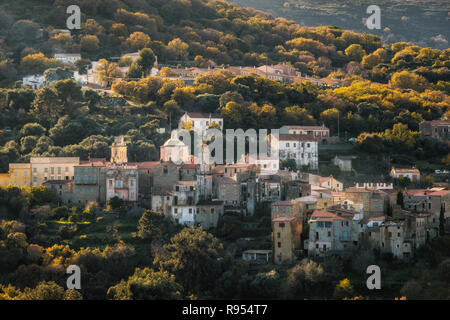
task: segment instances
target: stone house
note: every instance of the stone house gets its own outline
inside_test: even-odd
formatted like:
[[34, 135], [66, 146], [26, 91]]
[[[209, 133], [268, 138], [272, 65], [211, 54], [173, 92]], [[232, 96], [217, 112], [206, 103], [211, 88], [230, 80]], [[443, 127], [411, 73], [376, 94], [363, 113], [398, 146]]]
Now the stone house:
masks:
[[296, 252], [301, 249], [302, 224], [301, 220], [293, 216], [288, 217], [277, 217], [272, 220], [273, 251], [273, 255], [274, 263], [279, 264], [285, 263], [289, 263], [293, 262], [296, 258]]
[[358, 247], [359, 241], [359, 222], [364, 217], [358, 212], [338, 208], [336, 209], [323, 209], [314, 211], [309, 221], [309, 238], [307, 243], [308, 251], [308, 256], [323, 256], [329, 254], [348, 254]]

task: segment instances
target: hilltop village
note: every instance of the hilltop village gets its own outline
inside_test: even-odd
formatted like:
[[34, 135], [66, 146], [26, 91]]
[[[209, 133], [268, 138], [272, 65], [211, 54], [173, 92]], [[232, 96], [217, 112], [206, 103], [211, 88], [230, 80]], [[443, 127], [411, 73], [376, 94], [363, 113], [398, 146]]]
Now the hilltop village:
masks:
[[[312, 173], [318, 168], [319, 146], [334, 140], [326, 126], [283, 126], [277, 139], [279, 159], [252, 158], [247, 156], [237, 163], [220, 165], [207, 161], [210, 154], [208, 146], [204, 145], [200, 158], [190, 153], [190, 148], [174, 135], [160, 147], [160, 161], [129, 162], [127, 155], [127, 143], [121, 135], [111, 144], [111, 158], [91, 158], [84, 160], [77, 157], [31, 157], [29, 163], [9, 163], [9, 173], [0, 174], [0, 185], [4, 187], [9, 185], [31, 187], [43, 186], [57, 194], [59, 205], [78, 206], [88, 206], [93, 203], [103, 206], [117, 201], [126, 208], [139, 207], [163, 213], [166, 218], [179, 225], [201, 227], [207, 230], [217, 228], [222, 218], [229, 214], [246, 217], [270, 215], [272, 230], [271, 237], [272, 249], [248, 250], [243, 252], [242, 259], [253, 263], [291, 263], [303, 255], [322, 257], [328, 254], [349, 255], [362, 246], [390, 254], [395, 258], [409, 260], [417, 249], [443, 232], [450, 222], [450, 189], [438, 186], [427, 189], [412, 188], [400, 189], [391, 182], [358, 182], [348, 186], [332, 176], [322, 176]], [[223, 129], [223, 118], [217, 114], [186, 113], [181, 117], [178, 127], [205, 135], [210, 128]], [[414, 184], [420, 182], [421, 172], [415, 168], [392, 168], [390, 174], [393, 181], [406, 178]], [[344, 171], [351, 170], [351, 157], [336, 156], [332, 162]], [[305, 168], [308, 170], [296, 170], [280, 169], [280, 163], [287, 160], [294, 161], [298, 168]], [[424, 129], [431, 124], [423, 123]]]

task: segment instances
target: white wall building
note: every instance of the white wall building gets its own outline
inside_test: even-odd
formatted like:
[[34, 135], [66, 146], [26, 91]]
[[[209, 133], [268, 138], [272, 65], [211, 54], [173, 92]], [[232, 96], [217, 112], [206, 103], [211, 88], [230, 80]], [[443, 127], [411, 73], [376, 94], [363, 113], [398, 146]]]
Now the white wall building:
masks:
[[219, 130], [223, 130], [223, 118], [218, 114], [202, 113], [193, 112], [189, 113], [185, 113], [181, 118], [179, 122], [179, 129], [183, 129], [192, 130], [199, 133], [203, 133], [212, 126], [217, 125]]
[[80, 54], [72, 53], [63, 53], [59, 54], [55, 54], [54, 57], [55, 59], [64, 63], [70, 63], [74, 64], [76, 61], [81, 59], [81, 55]]
[[44, 75], [43, 74], [40, 74], [36, 75], [31, 75], [24, 77], [23, 76], [22, 85], [25, 86], [29, 86], [33, 89], [36, 90], [42, 87], [43, 87], [45, 79]]
[[296, 134], [279, 134], [278, 140], [278, 144], [279, 156], [280, 161], [288, 159], [295, 159], [297, 166], [305, 166], [309, 165], [313, 169], [318, 169], [318, 143], [316, 139], [310, 135]]

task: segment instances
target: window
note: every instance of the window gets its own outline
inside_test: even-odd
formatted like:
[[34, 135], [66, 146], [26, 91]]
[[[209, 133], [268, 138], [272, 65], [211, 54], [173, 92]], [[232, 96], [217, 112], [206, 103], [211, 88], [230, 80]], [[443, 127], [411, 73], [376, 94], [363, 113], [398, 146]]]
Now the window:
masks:
[[277, 236], [278, 239], [279, 237], [280, 239], [281, 235], [278, 231]]
[[167, 167], [164, 167], [163, 172], [165, 174], [169, 173], [168, 172], [168, 171]]
[[189, 208], [189, 213], [192, 213], [192, 208]]
[[278, 242], [278, 248], [281, 248], [281, 242]]
[[174, 208], [174, 213], [178, 213], [178, 208]]
[[[113, 187], [113, 180], [109, 180], [109, 187]], [[77, 177], [78, 179], [78, 176]]]

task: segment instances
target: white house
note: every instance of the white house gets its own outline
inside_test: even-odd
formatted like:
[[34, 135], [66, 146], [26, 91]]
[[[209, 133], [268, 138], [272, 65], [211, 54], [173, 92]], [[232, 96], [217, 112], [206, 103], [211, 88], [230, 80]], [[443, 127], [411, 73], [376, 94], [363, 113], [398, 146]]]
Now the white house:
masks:
[[60, 54], [55, 54], [54, 57], [55, 59], [60, 61], [64, 63], [70, 63], [74, 64], [76, 61], [81, 59], [81, 55], [80, 54], [72, 53], [62, 53]]
[[[318, 143], [316, 139], [312, 135], [296, 134], [279, 134], [278, 140], [279, 160], [294, 159], [296, 162], [297, 166], [305, 166], [309, 165], [313, 169], [318, 169]], [[271, 137], [275, 137], [272, 134]]]
[[43, 85], [45, 80], [45, 78], [43, 74], [39, 74], [37, 75], [31, 75], [24, 77], [23, 78], [22, 82], [23, 86], [29, 86], [33, 89], [35, 90], [40, 88], [44, 86]]
[[213, 126], [217, 126], [218, 129], [221, 130], [223, 129], [223, 118], [218, 114], [192, 112], [190, 113], [186, 112], [181, 118], [179, 122], [179, 129], [183, 129], [192, 130], [196, 132], [203, 133], [208, 129]]
[[401, 178], [409, 178], [411, 182], [416, 182], [420, 181], [420, 171], [416, 168], [398, 168], [392, 167], [390, 174], [390, 176], [396, 179]]

